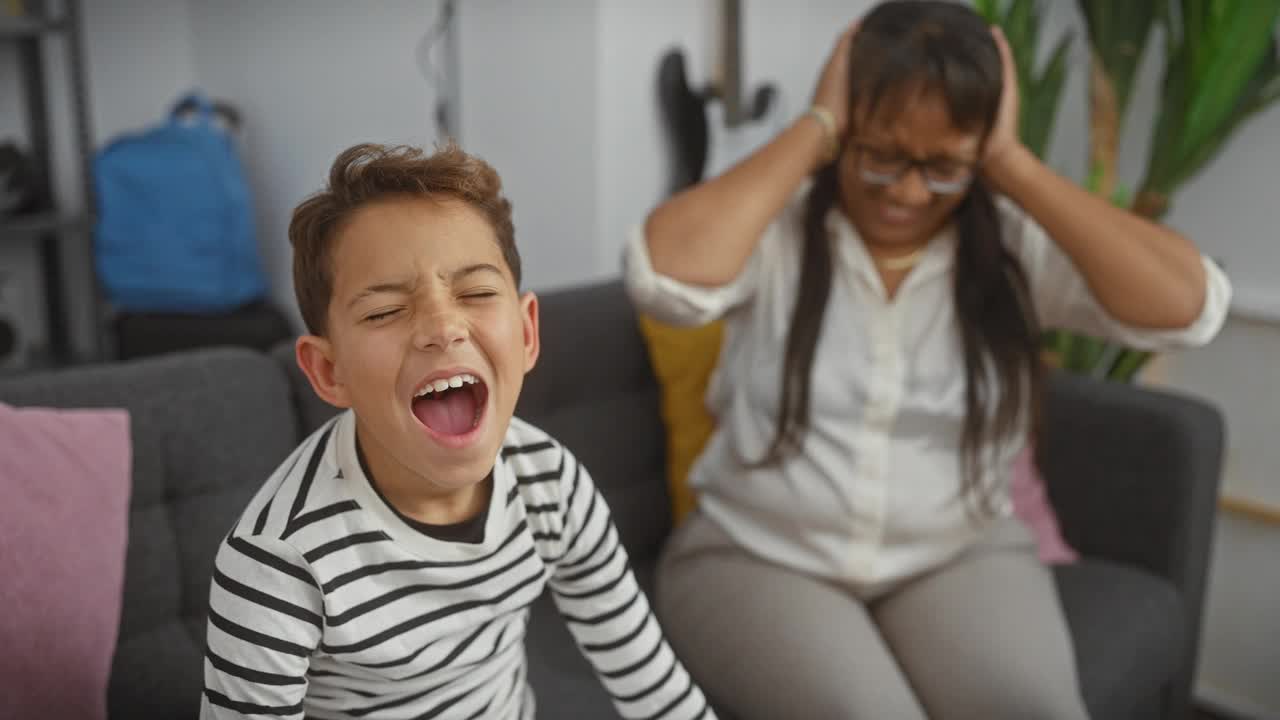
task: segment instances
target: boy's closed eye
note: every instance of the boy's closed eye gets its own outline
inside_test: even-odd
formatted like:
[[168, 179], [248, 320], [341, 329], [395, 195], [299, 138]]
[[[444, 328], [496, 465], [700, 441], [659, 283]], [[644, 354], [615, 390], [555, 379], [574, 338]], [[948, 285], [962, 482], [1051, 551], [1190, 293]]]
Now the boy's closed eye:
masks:
[[363, 322], [376, 322], [387, 319], [401, 312], [402, 308], [397, 307], [395, 308], [391, 308], [381, 309], [373, 313], [368, 315], [363, 318]]
[[465, 291], [459, 295], [463, 300], [483, 300], [495, 297], [499, 294], [497, 290], [492, 288], [476, 288]]

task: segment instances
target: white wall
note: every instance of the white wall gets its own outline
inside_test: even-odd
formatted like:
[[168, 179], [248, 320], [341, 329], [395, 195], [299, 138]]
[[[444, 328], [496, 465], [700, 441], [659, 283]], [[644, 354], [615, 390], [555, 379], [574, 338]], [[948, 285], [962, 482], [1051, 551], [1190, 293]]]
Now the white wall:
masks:
[[1198, 696], [1247, 718], [1280, 718], [1280, 686], [1276, 681], [1280, 674], [1280, 616], [1277, 610], [1277, 599], [1280, 595], [1280, 538], [1276, 527], [1233, 515], [1221, 515], [1217, 530], [1210, 591], [1206, 610], [1207, 616], [1197, 688]]
[[[1223, 482], [1224, 494], [1280, 509], [1280, 444], [1277, 440], [1277, 429], [1280, 425], [1280, 327], [1276, 323], [1233, 316], [1215, 341], [1207, 347], [1171, 356], [1164, 365], [1162, 383], [1209, 398], [1226, 414], [1229, 433], [1229, 450]], [[1276, 568], [1280, 570], [1280, 547], [1278, 543]], [[1280, 544], [1280, 527], [1276, 539]]]
[[682, 49], [691, 82], [706, 83], [712, 63], [713, 16], [711, 3], [671, 0], [637, 3], [626, 0], [601, 0], [596, 52], [600, 64], [597, 80], [598, 123], [600, 198], [595, 235], [597, 242], [597, 273], [615, 274], [628, 227], [640, 221], [654, 202], [665, 195], [668, 179], [666, 172], [667, 143], [657, 102], [657, 68], [662, 57], [669, 49]]
[[600, 147], [596, 129], [600, 127], [597, 99], [597, 30], [601, 9], [595, 0], [546, 0], [534, 3], [517, 0], [470, 0], [459, 4], [459, 40], [461, 103], [461, 140], [465, 148], [487, 159], [500, 173], [513, 206], [517, 242], [521, 253], [525, 287], [540, 289], [582, 282], [601, 276], [596, 220], [603, 185], [597, 175]]
[[239, 107], [244, 115], [243, 155], [257, 206], [259, 234], [275, 297], [281, 306], [294, 311], [287, 227], [293, 206], [322, 185], [332, 160], [342, 149], [361, 141], [431, 145], [436, 135], [433, 116], [434, 93], [424, 71], [424, 40], [437, 15], [435, 0], [381, 0], [376, 5], [330, 0], [226, 0], [215, 3], [192, 2], [190, 6], [194, 61], [201, 87], [213, 97], [225, 98]]
[[1254, 118], [1234, 136], [1218, 158], [1199, 176], [1191, 180], [1176, 197], [1168, 222], [1197, 240], [1201, 247], [1221, 260], [1234, 282], [1236, 291], [1235, 305], [1241, 314], [1280, 322], [1280, 260], [1280, 224], [1276, 223], [1277, 189], [1280, 184], [1280, 108], [1278, 103]]
[[188, 3], [169, 0], [98, 0], [83, 3], [83, 40], [87, 59], [85, 71], [90, 92], [89, 115], [95, 144], [103, 143], [120, 133], [139, 129], [157, 123], [180, 95], [198, 83], [193, 51], [193, 37]]

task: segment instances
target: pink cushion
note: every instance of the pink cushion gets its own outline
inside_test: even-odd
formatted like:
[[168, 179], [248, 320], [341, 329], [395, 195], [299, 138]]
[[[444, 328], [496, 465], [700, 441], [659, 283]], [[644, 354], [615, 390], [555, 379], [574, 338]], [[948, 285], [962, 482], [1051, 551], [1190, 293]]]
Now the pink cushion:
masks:
[[1029, 528], [1036, 539], [1040, 560], [1047, 564], [1066, 564], [1078, 561], [1078, 554], [1062, 537], [1055, 511], [1052, 507], [1042, 478], [1035, 464], [1033, 448], [1029, 445], [1015, 459], [1012, 470], [1010, 491], [1015, 515]]
[[128, 414], [121, 410], [74, 410], [20, 409], [0, 404], [0, 564], [0, 718], [76, 718], [99, 720], [106, 718], [106, 691], [121, 611], [129, 497], [131, 452]]

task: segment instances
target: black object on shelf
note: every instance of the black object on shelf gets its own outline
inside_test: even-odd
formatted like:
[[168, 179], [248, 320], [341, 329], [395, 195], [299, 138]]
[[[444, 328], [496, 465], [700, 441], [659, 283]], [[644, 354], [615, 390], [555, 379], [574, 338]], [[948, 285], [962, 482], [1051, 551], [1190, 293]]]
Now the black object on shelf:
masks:
[[0, 217], [12, 216], [22, 213], [27, 213], [48, 206], [50, 199], [43, 194], [47, 186], [42, 177], [42, 171], [33, 157], [12, 141], [0, 142]]
[[82, 215], [62, 215], [52, 212], [41, 212], [14, 216], [0, 217], [0, 238], [5, 242], [16, 242], [36, 240], [47, 233], [66, 231], [86, 232], [90, 230], [89, 217]]
[[[79, 22], [80, 0], [64, 0], [51, 4], [35, 0], [25, 0], [27, 15], [0, 18], [0, 42], [15, 45], [28, 134], [24, 162], [29, 162], [34, 177], [33, 202], [25, 203], [22, 213], [0, 214], [0, 246], [22, 241], [35, 244], [39, 252], [48, 346], [33, 353], [59, 365], [100, 360], [104, 357], [105, 318], [93, 266], [92, 245], [92, 215], [94, 204], [90, 174], [91, 137], [87, 106], [88, 100]], [[67, 89], [76, 162], [72, 171], [83, 194], [84, 211], [63, 206], [53, 191], [58, 173], [67, 169], [54, 167], [52, 107], [47, 93], [49, 88]], [[51, 67], [65, 67], [65, 74], [51, 75]], [[53, 53], [64, 53], [63, 62], [51, 62]], [[59, 37], [65, 42], [49, 43], [45, 39]]]

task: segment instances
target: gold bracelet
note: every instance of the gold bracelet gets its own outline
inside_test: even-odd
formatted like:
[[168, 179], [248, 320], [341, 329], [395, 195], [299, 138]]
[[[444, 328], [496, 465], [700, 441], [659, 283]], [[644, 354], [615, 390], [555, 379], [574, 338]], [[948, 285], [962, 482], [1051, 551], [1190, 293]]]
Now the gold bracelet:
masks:
[[836, 120], [833, 112], [827, 108], [820, 105], [812, 105], [804, 115], [813, 117], [823, 128], [827, 149], [821, 161], [824, 165], [833, 161], [839, 152], [839, 139], [837, 135]]

